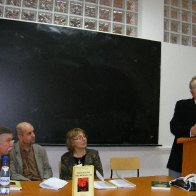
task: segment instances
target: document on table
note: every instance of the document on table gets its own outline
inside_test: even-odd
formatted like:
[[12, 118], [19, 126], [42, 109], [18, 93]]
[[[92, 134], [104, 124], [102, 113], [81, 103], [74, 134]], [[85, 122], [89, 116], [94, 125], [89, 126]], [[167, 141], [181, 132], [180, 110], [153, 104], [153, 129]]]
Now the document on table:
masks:
[[95, 181], [94, 184], [94, 188], [99, 189], [111, 189], [118, 188], [116, 186], [110, 183], [105, 181], [103, 176], [102, 176], [98, 170], [96, 170], [96, 174], [98, 178], [100, 181]]
[[51, 178], [50, 178], [40, 183], [40, 187], [44, 188], [57, 190], [64, 187], [68, 182], [64, 180], [62, 180], [58, 178], [53, 177]]
[[108, 182], [104, 181], [95, 181], [94, 184], [94, 188], [99, 189], [114, 189], [118, 187]]
[[20, 181], [10, 180], [10, 190], [21, 190], [22, 188]]
[[109, 180], [109, 182], [120, 188], [131, 188], [136, 186], [136, 185], [124, 179], [116, 179], [112, 180]]

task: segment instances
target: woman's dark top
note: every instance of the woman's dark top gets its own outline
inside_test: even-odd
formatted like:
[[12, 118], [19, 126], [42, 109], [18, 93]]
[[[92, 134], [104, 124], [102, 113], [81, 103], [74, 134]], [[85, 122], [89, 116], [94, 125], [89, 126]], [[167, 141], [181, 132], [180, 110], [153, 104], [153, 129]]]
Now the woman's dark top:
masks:
[[[66, 152], [66, 153], [62, 155], [61, 160], [61, 167], [60, 178], [66, 180], [72, 179], [72, 174], [73, 166], [76, 165], [77, 165], [74, 158], [72, 153], [70, 152]], [[103, 175], [103, 171], [101, 162], [98, 151], [91, 149], [86, 149], [86, 153], [84, 161], [84, 165], [94, 165], [94, 177], [97, 178], [96, 174], [96, 170], [98, 170], [101, 175]]]

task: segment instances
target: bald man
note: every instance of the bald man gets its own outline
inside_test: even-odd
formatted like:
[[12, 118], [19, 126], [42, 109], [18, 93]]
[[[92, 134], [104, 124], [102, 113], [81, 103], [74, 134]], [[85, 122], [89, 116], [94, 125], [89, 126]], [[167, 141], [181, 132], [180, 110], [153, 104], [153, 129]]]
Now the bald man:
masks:
[[35, 144], [35, 137], [34, 128], [30, 123], [26, 122], [20, 122], [16, 127], [17, 134], [18, 138], [18, 141], [14, 146], [10, 153], [10, 165], [11, 179], [14, 180], [26, 180], [28, 181], [33, 180], [31, 181], [42, 180], [47, 179], [53, 176], [52, 170], [50, 165], [49, 165], [47, 153], [43, 147], [37, 144]]

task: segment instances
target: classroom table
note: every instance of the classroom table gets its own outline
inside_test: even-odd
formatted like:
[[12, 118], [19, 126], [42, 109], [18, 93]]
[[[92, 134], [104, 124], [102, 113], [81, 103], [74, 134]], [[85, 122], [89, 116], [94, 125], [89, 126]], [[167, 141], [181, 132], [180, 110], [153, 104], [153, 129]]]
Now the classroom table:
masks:
[[[192, 192], [190, 192], [174, 187], [172, 187], [168, 190], [152, 190], [151, 187], [151, 182], [152, 180], [165, 181], [169, 181], [173, 178], [171, 178], [167, 176], [144, 176], [146, 177], [141, 177], [125, 178], [136, 185], [136, 187], [132, 188], [121, 188], [106, 190], [96, 190], [95, 188], [94, 195], [97, 196], [187, 196], [191, 195], [192, 196], [196, 196], [196, 191]], [[22, 190], [18, 191], [10, 191], [10, 195], [21, 196], [71, 196], [72, 194], [72, 181], [68, 181], [67, 185], [61, 189], [57, 190], [53, 190], [41, 188], [39, 186], [40, 181], [23, 181], [21, 182], [22, 188]]]

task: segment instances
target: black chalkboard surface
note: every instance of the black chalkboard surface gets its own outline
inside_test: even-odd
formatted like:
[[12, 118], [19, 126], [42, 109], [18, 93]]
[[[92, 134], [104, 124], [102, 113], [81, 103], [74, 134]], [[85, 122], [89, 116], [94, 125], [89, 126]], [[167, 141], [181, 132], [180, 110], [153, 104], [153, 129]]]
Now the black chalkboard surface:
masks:
[[80, 127], [84, 129], [88, 134], [88, 141], [89, 145], [117, 145], [121, 146], [125, 145], [149, 145], [158, 144], [159, 99], [160, 92], [160, 65], [161, 43], [159, 42], [84, 30], [48, 25], [1, 19], [0, 25], [0, 123], [15, 129], [17, 123], [23, 121], [31, 122], [35, 126], [36, 142], [45, 145], [64, 145], [66, 131], [71, 128]]

